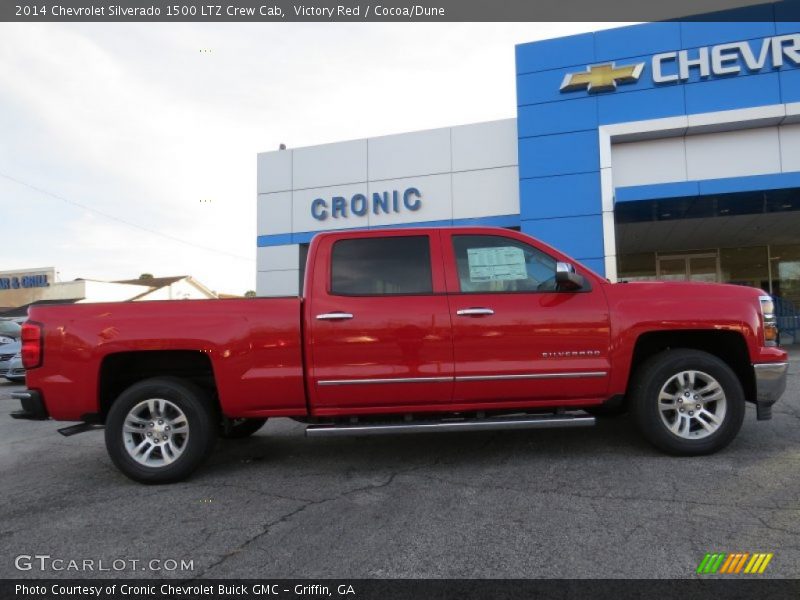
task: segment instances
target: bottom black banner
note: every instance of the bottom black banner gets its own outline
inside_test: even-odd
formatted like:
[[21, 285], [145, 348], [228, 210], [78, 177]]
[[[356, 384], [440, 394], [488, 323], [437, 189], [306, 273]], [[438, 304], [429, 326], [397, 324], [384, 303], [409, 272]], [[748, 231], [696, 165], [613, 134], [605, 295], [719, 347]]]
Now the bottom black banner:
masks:
[[504, 579], [446, 580], [375, 579], [309, 580], [265, 579], [230, 580], [206, 580], [63, 579], [59, 580], [0, 580], [0, 598], [20, 600], [34, 599], [75, 600], [99, 599], [106, 600], [210, 600], [238, 598], [278, 599], [291, 600], [299, 598], [317, 599], [328, 598], [361, 600], [452, 599], [572, 599], [636, 599], [681, 600], [702, 599], [782, 600], [800, 598], [800, 580], [732, 579], [652, 580], [539, 580], [535, 579], [513, 580]]

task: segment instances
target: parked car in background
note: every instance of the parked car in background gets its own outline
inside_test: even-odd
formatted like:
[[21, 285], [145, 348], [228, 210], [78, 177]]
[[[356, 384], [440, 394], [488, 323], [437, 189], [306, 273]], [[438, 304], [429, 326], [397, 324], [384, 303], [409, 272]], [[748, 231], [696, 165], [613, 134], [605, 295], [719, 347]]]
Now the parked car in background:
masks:
[[0, 376], [15, 382], [24, 382], [25, 372], [21, 359], [21, 340], [15, 339], [8, 343], [0, 343]]
[[4, 318], [0, 318], [0, 346], [19, 340], [21, 336], [21, 326], [13, 320]]
[[25, 383], [25, 370], [22, 362], [21, 355], [18, 351], [8, 362], [8, 369], [4, 372], [4, 366], [2, 362], [0, 362], [0, 374], [10, 381], [16, 383]]

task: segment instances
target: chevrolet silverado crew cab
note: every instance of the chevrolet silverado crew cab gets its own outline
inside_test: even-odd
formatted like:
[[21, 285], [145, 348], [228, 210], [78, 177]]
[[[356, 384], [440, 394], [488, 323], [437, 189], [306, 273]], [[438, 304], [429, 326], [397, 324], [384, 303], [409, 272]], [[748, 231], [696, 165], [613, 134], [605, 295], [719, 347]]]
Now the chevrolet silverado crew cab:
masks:
[[86, 304], [32, 307], [21, 334], [28, 389], [16, 395], [23, 405], [14, 418], [82, 421], [59, 431], [66, 435], [104, 425], [106, 447], [115, 465], [130, 478], [150, 483], [180, 480], [196, 469], [210, 453], [217, 437], [242, 438], [255, 432], [271, 417], [288, 417], [306, 424], [307, 436], [358, 435], [588, 426], [596, 415], [629, 409], [642, 435], [658, 449], [676, 455], [702, 455], [722, 449], [737, 435], [745, 415], [745, 402], [754, 402], [758, 420], [770, 419], [772, 405], [785, 390], [788, 354], [780, 348], [771, 298], [760, 290], [739, 286], [684, 282], [611, 283], [550, 246], [517, 232], [492, 227], [381, 230], [322, 233], [314, 238], [309, 249], [303, 297]]

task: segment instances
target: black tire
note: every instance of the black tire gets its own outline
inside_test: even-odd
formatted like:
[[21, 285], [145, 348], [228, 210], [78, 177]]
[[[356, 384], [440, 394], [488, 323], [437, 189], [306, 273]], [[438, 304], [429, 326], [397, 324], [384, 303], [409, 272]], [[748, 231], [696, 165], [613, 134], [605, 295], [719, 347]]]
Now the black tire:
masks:
[[252, 435], [262, 428], [267, 421], [266, 417], [261, 419], [231, 419], [223, 424], [220, 429], [219, 436], [224, 439], [241, 439], [246, 438]]
[[[213, 449], [217, 435], [218, 413], [209, 396], [199, 387], [188, 381], [172, 377], [157, 377], [139, 382], [126, 389], [112, 405], [107, 417], [105, 427], [105, 442], [110, 458], [123, 474], [136, 481], [148, 484], [170, 483], [185, 479], [203, 463]], [[151, 399], [164, 399], [182, 411], [188, 430], [180, 455], [170, 463], [159, 466], [148, 466], [140, 463], [132, 457], [127, 448], [123, 428], [130, 412], [142, 402]], [[164, 450], [154, 450], [154, 454], [159, 455]], [[143, 434], [137, 434], [137, 439], [143, 439]]]
[[[687, 349], [670, 349], [650, 358], [634, 374], [630, 392], [630, 406], [636, 422], [645, 439], [661, 450], [670, 454], [687, 456], [706, 455], [716, 452], [727, 446], [736, 436], [742, 425], [745, 412], [744, 392], [737, 376], [727, 364], [715, 356], [702, 351]], [[661, 415], [659, 396], [663, 387], [675, 376], [684, 371], [698, 371], [715, 379], [724, 394], [725, 402], [725, 411], [720, 423], [714, 432], [707, 435], [696, 421], [691, 426], [706, 437], [691, 440], [687, 431], [683, 436], [670, 430]], [[673, 418], [673, 423], [680, 418], [688, 419], [689, 410], [695, 411], [694, 394], [686, 398], [690, 405], [682, 411], [683, 417], [678, 417], [678, 409], [665, 412], [666, 419]], [[677, 400], [665, 400], [678, 408], [678, 401], [683, 402], [682, 394], [676, 393]], [[711, 403], [708, 407], [716, 411], [715, 404]], [[699, 404], [705, 408], [705, 403]]]

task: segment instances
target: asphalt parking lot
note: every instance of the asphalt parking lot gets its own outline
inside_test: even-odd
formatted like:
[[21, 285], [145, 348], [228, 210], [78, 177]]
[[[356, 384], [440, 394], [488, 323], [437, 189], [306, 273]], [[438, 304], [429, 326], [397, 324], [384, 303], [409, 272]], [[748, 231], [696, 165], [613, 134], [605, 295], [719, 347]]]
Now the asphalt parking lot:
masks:
[[775, 552], [764, 577], [797, 577], [800, 572], [800, 352], [793, 352], [789, 387], [770, 422], [757, 422], [751, 406], [740, 435], [726, 451], [709, 457], [681, 459], [664, 456], [642, 441], [626, 417], [604, 420], [594, 429], [400, 436], [377, 438], [306, 439], [299, 424], [278, 419], [247, 440], [221, 442], [209, 464], [186, 483], [151, 488], [133, 483], [117, 472], [106, 455], [101, 430], [63, 439], [54, 422], [19, 422], [5, 416], [17, 407], [8, 394], [22, 387], [0, 383], [0, 541], [0, 577], [96, 577], [110, 573], [15, 569], [15, 556], [40, 554], [69, 561], [158, 560], [194, 561], [191, 570], [148, 570], [127, 566], [118, 575], [144, 577], [286, 577], [325, 578], [447, 577], [690, 578], [706, 552]]

